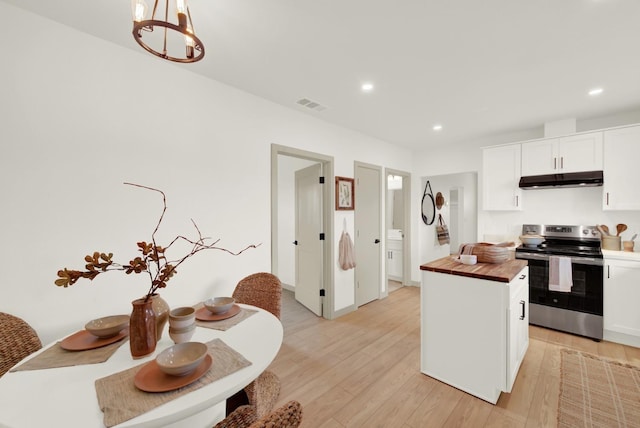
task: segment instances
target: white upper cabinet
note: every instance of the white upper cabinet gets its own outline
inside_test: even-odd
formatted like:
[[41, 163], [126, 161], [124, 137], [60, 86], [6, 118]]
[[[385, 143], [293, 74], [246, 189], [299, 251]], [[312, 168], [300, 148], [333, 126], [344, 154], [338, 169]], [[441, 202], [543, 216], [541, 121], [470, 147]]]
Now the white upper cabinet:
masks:
[[522, 176], [543, 175], [548, 174], [603, 170], [603, 132], [594, 132], [571, 136], [548, 139], [532, 142], [522, 143]]
[[483, 149], [482, 193], [484, 210], [522, 210], [522, 203], [521, 190], [519, 187], [521, 160], [520, 144], [513, 144], [511, 145], [492, 147]]
[[640, 156], [640, 126], [635, 126], [604, 131], [604, 164], [603, 173], [604, 177], [603, 198], [603, 210], [640, 210], [640, 186], [637, 179], [638, 163]]

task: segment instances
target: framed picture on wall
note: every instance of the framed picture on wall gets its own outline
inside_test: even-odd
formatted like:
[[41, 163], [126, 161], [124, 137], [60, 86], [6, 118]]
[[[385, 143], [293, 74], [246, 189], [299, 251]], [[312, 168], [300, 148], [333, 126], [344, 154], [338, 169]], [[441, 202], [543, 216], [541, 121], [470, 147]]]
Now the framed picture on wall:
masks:
[[336, 210], [354, 210], [354, 179], [350, 178], [335, 176], [335, 200]]

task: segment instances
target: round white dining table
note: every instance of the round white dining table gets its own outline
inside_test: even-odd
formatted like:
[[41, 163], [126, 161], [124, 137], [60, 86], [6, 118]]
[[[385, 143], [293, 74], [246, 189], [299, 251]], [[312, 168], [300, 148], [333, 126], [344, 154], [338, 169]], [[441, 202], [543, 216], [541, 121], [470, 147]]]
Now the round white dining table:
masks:
[[[132, 359], [128, 344], [123, 344], [105, 363], [79, 365], [67, 367], [32, 370], [10, 371], [0, 378], [0, 428], [29, 428], [42, 426], [61, 427], [104, 427], [103, 414], [99, 407], [94, 382], [98, 379], [111, 375], [152, 360], [163, 350], [171, 346], [173, 342], [165, 331], [153, 354], [142, 359]], [[212, 408], [224, 409], [225, 400], [253, 381], [266, 369], [276, 356], [282, 343], [283, 331], [281, 322], [268, 311], [248, 305], [239, 306], [259, 311], [225, 331], [197, 326], [191, 341], [206, 342], [218, 338], [246, 358], [252, 364], [233, 373], [116, 426], [117, 428], [183, 426], [182, 421], [187, 421]], [[23, 362], [38, 355], [50, 346], [55, 346], [55, 342], [26, 358]]]

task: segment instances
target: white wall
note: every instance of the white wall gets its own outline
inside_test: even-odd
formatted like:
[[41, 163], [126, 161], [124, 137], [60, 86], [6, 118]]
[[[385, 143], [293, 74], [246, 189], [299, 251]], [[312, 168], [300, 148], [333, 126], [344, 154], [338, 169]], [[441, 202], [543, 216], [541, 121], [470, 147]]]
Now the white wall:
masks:
[[464, 199], [464, 222], [460, 231], [460, 243], [476, 242], [477, 230], [477, 175], [474, 171], [464, 173], [448, 174], [433, 176], [429, 176], [422, 179], [422, 195], [428, 179], [434, 196], [441, 191], [446, 201], [439, 211], [436, 207], [436, 218], [433, 224], [428, 226], [421, 221], [419, 228], [419, 245], [422, 264], [448, 255], [457, 252], [458, 248], [451, 248], [450, 244], [440, 245], [437, 238], [436, 227], [438, 223], [438, 215], [442, 215], [443, 220], [447, 226], [451, 227], [451, 213], [448, 201], [450, 189], [457, 187], [464, 189], [463, 195]]
[[[125, 262], [136, 256], [135, 242], [149, 239], [163, 204], [156, 193], [122, 185], [125, 180], [155, 187], [167, 192], [168, 211], [157, 238], [163, 245], [178, 234], [194, 235], [190, 219], [194, 219], [205, 236], [220, 238], [221, 245], [234, 250], [255, 242], [263, 245], [236, 258], [223, 253], [199, 254], [187, 262], [161, 293], [171, 306], [190, 305], [205, 297], [230, 294], [240, 278], [256, 271], [270, 271], [270, 147], [272, 143], [335, 156], [335, 175], [352, 177], [354, 160], [410, 171], [410, 152], [283, 107], [189, 72], [189, 65], [177, 65], [156, 58], [141, 50], [125, 49], [0, 2], [4, 25], [0, 29], [4, 60], [0, 72], [0, 142], [0, 197], [3, 209], [0, 227], [3, 280], [0, 285], [0, 309], [24, 318], [35, 327], [45, 343], [81, 328], [89, 319], [108, 314], [131, 312], [131, 301], [147, 292], [146, 278], [111, 272], [64, 290], [53, 285], [60, 268], [83, 268], [83, 256], [96, 250], [114, 253], [114, 259]], [[336, 275], [337, 303], [351, 300], [354, 293], [353, 276]], [[342, 216], [336, 215], [337, 230], [341, 230]], [[18, 33], [21, 43], [12, 43]]]

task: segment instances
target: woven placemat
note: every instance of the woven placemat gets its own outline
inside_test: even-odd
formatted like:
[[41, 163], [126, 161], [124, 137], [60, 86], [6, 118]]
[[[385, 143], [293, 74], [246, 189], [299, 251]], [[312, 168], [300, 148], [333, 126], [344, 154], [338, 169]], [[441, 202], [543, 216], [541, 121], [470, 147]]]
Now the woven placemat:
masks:
[[239, 370], [250, 365], [249, 361], [218, 338], [208, 342], [209, 352], [213, 359], [213, 364], [205, 375], [193, 383], [173, 391], [156, 393], [149, 393], [137, 389], [134, 384], [134, 378], [137, 373], [146, 363], [118, 373], [96, 380], [95, 385], [99, 406], [104, 414], [104, 423], [108, 428], [138, 416], [161, 405], [190, 392], [198, 389]]
[[116, 351], [121, 346], [127, 341], [128, 336], [117, 342], [101, 347], [93, 349], [81, 351], [68, 351], [62, 348], [58, 342], [35, 357], [12, 369], [10, 371], [34, 370], [73, 366], [80, 365], [101, 363], [107, 361]]
[[578, 351], [563, 349], [561, 353], [561, 374], [560, 391], [558, 401], [558, 427], [564, 428], [585, 427], [601, 427], [636, 428], [640, 427], [640, 368], [601, 358], [597, 356]]
[[[196, 325], [202, 327], [224, 331], [225, 331], [238, 324], [252, 315], [258, 312], [257, 310], [242, 308], [239, 313], [230, 318], [218, 321], [204, 321], [196, 320]], [[193, 307], [197, 310], [204, 307], [203, 303], [199, 303]]]

